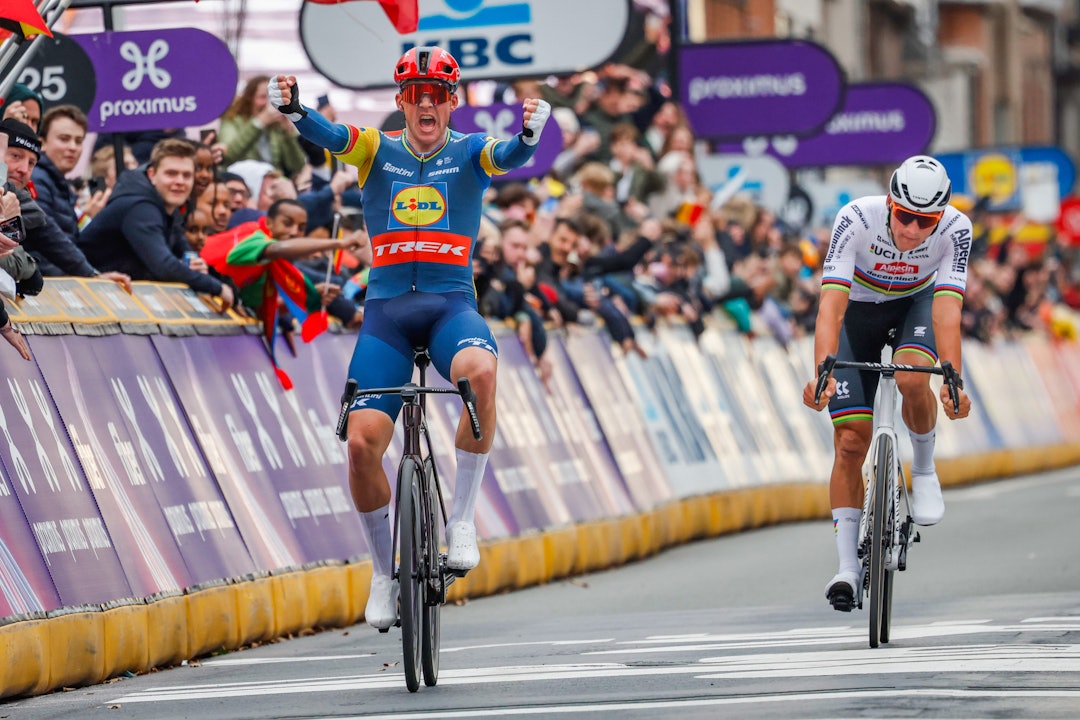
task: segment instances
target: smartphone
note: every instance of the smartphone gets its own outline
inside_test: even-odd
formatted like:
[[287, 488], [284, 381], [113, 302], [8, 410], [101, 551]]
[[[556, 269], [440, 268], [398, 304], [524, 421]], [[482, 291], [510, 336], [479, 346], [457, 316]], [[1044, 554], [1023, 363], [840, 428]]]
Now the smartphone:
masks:
[[25, 230], [22, 217], [21, 215], [17, 215], [0, 223], [0, 232], [21, 245], [25, 239]]
[[106, 179], [102, 176], [94, 176], [87, 183], [87, 187], [89, 191], [90, 195], [92, 195], [98, 192], [106, 190]]

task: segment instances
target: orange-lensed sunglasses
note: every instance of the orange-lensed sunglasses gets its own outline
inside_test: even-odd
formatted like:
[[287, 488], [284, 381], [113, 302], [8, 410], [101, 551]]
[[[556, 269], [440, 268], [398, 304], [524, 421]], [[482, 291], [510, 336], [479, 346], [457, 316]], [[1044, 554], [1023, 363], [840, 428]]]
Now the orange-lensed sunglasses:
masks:
[[435, 81], [417, 81], [404, 84], [400, 90], [402, 101], [414, 105], [419, 105], [424, 95], [428, 95], [433, 105], [437, 105], [449, 102], [453, 92], [451, 88], [444, 83]]
[[908, 210], [899, 206], [890, 200], [890, 204], [892, 215], [901, 225], [906, 226], [915, 221], [920, 229], [929, 229], [935, 226], [940, 220], [943, 214], [943, 210], [936, 213], [922, 213]]

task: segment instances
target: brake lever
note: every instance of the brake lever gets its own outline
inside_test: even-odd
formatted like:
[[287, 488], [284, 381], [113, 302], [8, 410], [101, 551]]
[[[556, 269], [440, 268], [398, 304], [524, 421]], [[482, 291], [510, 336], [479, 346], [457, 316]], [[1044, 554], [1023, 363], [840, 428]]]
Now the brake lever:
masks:
[[457, 382], [457, 387], [469, 417], [473, 435], [476, 440], [482, 440], [482, 433], [476, 407], [477, 398], [475, 393], [471, 388], [471, 383], [467, 377], [462, 377]]
[[814, 399], [815, 405], [819, 404], [821, 396], [827, 387], [828, 381], [836, 362], [837, 358], [834, 354], [830, 354], [818, 365], [818, 377]]
[[345, 389], [340, 400], [341, 406], [336, 426], [336, 433], [339, 440], [343, 442], [347, 441], [347, 429], [349, 413], [352, 405], [355, 400], [358, 388], [358, 384], [355, 379], [349, 378], [346, 383]]
[[945, 378], [949, 393], [950, 398], [953, 404], [954, 411], [954, 415], [959, 415], [959, 388], [962, 387], [962, 383], [957, 372], [950, 361], [941, 361], [941, 367]]

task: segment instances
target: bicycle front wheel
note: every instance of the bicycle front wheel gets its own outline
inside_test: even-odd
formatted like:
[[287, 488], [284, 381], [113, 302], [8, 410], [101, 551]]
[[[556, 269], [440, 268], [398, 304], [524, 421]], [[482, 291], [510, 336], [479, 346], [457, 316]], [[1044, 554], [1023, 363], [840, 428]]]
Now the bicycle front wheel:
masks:
[[438, 521], [439, 497], [436, 489], [432, 462], [429, 457], [424, 464], [424, 475], [422, 479], [424, 491], [424, 525], [423, 530], [426, 579], [429, 584], [422, 620], [422, 667], [425, 686], [431, 687], [435, 686], [438, 678], [441, 643], [440, 613], [442, 604], [441, 589], [443, 580], [439, 554], [439, 525]]
[[893, 472], [897, 462], [891, 436], [881, 435], [878, 440], [875, 460], [871, 523], [870, 570], [870, 608], [869, 639], [870, 647], [875, 648], [882, 642], [888, 642], [889, 634], [888, 628], [891, 612], [891, 598], [893, 586], [892, 572], [887, 569], [888, 556], [892, 545], [892, 520], [896, 481]]
[[398, 502], [399, 573], [402, 641], [405, 677], [408, 690], [414, 692], [418, 691], [421, 673], [422, 617], [425, 596], [421, 557], [422, 539], [421, 528], [422, 518], [419, 491], [419, 468], [412, 459], [407, 458], [403, 462], [400, 470], [398, 487], [400, 494]]

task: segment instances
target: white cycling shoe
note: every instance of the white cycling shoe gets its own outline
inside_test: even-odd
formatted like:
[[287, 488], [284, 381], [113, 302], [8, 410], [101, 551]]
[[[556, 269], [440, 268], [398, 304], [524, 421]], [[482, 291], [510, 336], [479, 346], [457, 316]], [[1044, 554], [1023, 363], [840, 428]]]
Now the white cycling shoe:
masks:
[[446, 530], [448, 550], [447, 561], [447, 568], [454, 570], [471, 570], [478, 565], [480, 558], [477, 542], [475, 525], [466, 521], [458, 521], [449, 525]]
[[365, 613], [365, 619], [369, 625], [382, 631], [387, 630], [397, 622], [398, 616], [398, 605], [399, 583], [388, 576], [375, 574], [372, 578]]
[[841, 571], [827, 585], [825, 594], [829, 602], [835, 610], [843, 612], [851, 612], [855, 605], [855, 597], [859, 579], [859, 572], [849, 571]]
[[913, 521], [918, 525], [925, 526], [935, 525], [942, 520], [945, 509], [940, 483], [936, 471], [929, 474], [916, 474], [912, 471], [912, 503], [911, 512]]

